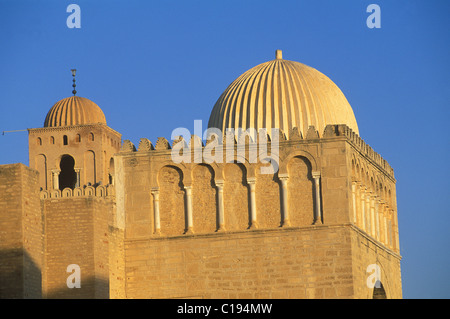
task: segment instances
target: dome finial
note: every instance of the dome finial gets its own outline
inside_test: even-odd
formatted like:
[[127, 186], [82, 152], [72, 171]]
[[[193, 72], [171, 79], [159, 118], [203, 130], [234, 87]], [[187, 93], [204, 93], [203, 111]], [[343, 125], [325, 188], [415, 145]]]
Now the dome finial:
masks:
[[276, 50], [276, 59], [282, 59], [282, 50]]
[[72, 74], [73, 78], [73, 85], [72, 85], [74, 89], [73, 90], [72, 92], [74, 95], [75, 96], [77, 92], [75, 89], [76, 86], [75, 81], [76, 69], [71, 69]]

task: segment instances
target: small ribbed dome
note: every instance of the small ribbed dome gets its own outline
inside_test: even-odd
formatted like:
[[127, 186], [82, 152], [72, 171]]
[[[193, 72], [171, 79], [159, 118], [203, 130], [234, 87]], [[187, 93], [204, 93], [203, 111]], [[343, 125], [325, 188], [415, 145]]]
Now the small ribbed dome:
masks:
[[276, 50], [276, 59], [258, 65], [244, 73], [229, 85], [217, 101], [210, 116], [208, 127], [215, 127], [221, 129], [223, 133], [227, 128], [242, 129], [254, 128], [258, 130], [264, 127], [270, 135], [270, 128], [281, 128], [288, 139], [290, 130], [295, 127], [299, 128], [300, 132], [305, 136], [309, 126], [313, 125], [322, 136], [327, 124], [347, 124], [354, 132], [359, 133], [353, 110], [342, 92], [328, 77], [315, 69], [301, 63], [282, 59], [281, 50]]
[[69, 126], [85, 124], [94, 124], [101, 123], [106, 124], [105, 115], [98, 105], [86, 98], [75, 96], [69, 97], [59, 101], [49, 110], [44, 123], [44, 127], [50, 127]]

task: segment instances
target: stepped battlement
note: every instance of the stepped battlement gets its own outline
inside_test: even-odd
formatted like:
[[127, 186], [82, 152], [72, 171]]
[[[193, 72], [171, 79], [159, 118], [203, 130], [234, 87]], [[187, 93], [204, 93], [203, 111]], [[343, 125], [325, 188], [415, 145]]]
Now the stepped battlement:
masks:
[[40, 190], [40, 199], [56, 199], [78, 197], [101, 197], [103, 198], [114, 195], [114, 187], [109, 184], [105, 186], [100, 185], [96, 186], [91, 186], [77, 187], [73, 189], [69, 188], [62, 189], [62, 191], [58, 189], [50, 190]]
[[[243, 145], [250, 148], [255, 147], [261, 142], [269, 144], [268, 151], [272, 142], [271, 136], [262, 129], [258, 131], [256, 138], [252, 138], [250, 133], [239, 135], [233, 133], [229, 135], [226, 133], [221, 136], [213, 135], [204, 142], [201, 137], [194, 135], [187, 141], [181, 136], [170, 143], [169, 140], [163, 137], [159, 137], [154, 145], [148, 138], [141, 138], [137, 148], [130, 140], [124, 140], [120, 150], [120, 154], [132, 153], [136, 152], [139, 153], [165, 151], [172, 150], [176, 147], [194, 152], [195, 149], [200, 148], [204, 149], [217, 140], [218, 146], [230, 147], [230, 142], [236, 148]], [[356, 133], [351, 128], [344, 124], [337, 125], [327, 125], [324, 132], [318, 132], [314, 126], [310, 126], [304, 137], [298, 128], [293, 128], [288, 135], [281, 130], [279, 130], [278, 140], [280, 147], [294, 143], [309, 143], [315, 140], [338, 138], [344, 137], [360, 154], [367, 158], [375, 165], [394, 180], [394, 173], [393, 169], [386, 160], [369, 145]], [[179, 143], [183, 144], [181, 147]]]

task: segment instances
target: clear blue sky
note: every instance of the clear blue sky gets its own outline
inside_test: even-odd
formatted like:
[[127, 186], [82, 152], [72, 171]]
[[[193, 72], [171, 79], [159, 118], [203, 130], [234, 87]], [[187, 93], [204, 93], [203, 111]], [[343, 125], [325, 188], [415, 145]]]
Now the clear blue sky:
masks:
[[[91, 1], [42, 1], [0, 0], [0, 131], [42, 127], [47, 112], [55, 102], [72, 94], [70, 68], [77, 68], [77, 95], [91, 99], [103, 109], [109, 125], [137, 145], [142, 136], [154, 142], [160, 135], [169, 139], [174, 128], [183, 127], [193, 130], [194, 119], [202, 119], [206, 125], [214, 103], [229, 83], [246, 70], [260, 63], [273, 59], [276, 48], [283, 50], [283, 58], [308, 64], [329, 76], [343, 91], [353, 108], [362, 138], [387, 160], [394, 169], [397, 181], [397, 194], [402, 265], [403, 294], [405, 298], [450, 298], [450, 248], [449, 169], [450, 35], [450, 1], [410, 0], [383, 1], [379, 0], [237, 1]], [[0, 164], [21, 162], [28, 165], [27, 132], [0, 134]], [[381, 29], [370, 29], [366, 26], [367, 6], [373, 2], [381, 7]], [[66, 25], [67, 5], [77, 3], [81, 9], [81, 29], [69, 29]]]

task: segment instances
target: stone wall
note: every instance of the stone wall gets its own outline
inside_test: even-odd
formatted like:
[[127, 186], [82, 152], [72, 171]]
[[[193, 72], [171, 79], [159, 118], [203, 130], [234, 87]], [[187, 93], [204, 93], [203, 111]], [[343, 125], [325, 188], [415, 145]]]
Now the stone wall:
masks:
[[[45, 266], [43, 270], [44, 278], [44, 291], [47, 298], [105, 298], [109, 297], [108, 240], [108, 217], [111, 213], [112, 206], [110, 202], [104, 198], [90, 197], [73, 197], [71, 198], [47, 199], [43, 200], [43, 208], [45, 219]], [[81, 273], [81, 288], [67, 288], [67, 279], [72, 273], [67, 271], [67, 267], [72, 264], [79, 265]]]
[[[89, 196], [83, 194], [79, 196], [47, 198], [47, 192], [39, 192], [39, 173], [22, 164], [0, 165], [0, 274], [0, 298], [107, 298], [109, 294], [108, 218], [112, 216], [112, 202], [105, 192], [94, 192]], [[67, 266], [73, 264], [80, 265], [82, 288], [68, 289], [66, 282], [68, 277]]]
[[38, 173], [22, 164], [0, 165], [0, 298], [40, 298], [41, 281], [40, 268], [42, 264], [42, 227], [40, 215], [38, 180]]
[[[401, 257], [394, 251], [381, 244], [356, 227], [351, 227], [355, 230], [351, 233], [352, 253], [352, 261], [354, 284], [354, 293], [356, 298], [369, 299], [374, 298], [374, 293], [378, 286], [372, 286], [378, 279], [381, 284], [379, 289], [382, 289], [383, 297], [390, 299], [397, 299], [402, 298], [401, 272], [400, 261]], [[375, 275], [375, 267], [379, 267], [379, 275]], [[373, 279], [368, 278], [369, 276]]]
[[376, 265], [380, 267], [380, 276], [384, 297], [389, 298], [402, 298], [400, 263], [400, 255], [382, 246], [352, 224], [345, 225], [297, 227], [269, 230], [251, 230], [244, 232], [224, 232], [216, 234], [193, 235], [153, 238], [145, 240], [124, 240], [124, 258], [126, 282], [126, 293], [119, 298], [296, 298], [347, 298], [370, 299], [374, 298], [374, 287], [369, 287], [368, 280], [373, 273], [369, 266]]
[[108, 235], [109, 233], [109, 251], [108, 249], [109, 257], [109, 297], [113, 299], [122, 299], [126, 298], [125, 262], [124, 247], [124, 230], [111, 226], [110, 225]]
[[310, 226], [312, 227], [266, 230], [252, 230], [245, 232], [227, 232], [216, 234], [194, 235], [154, 238], [143, 240], [125, 240], [126, 292], [126, 298], [351, 298], [353, 293], [351, 246], [351, 231], [349, 227], [339, 226]]

